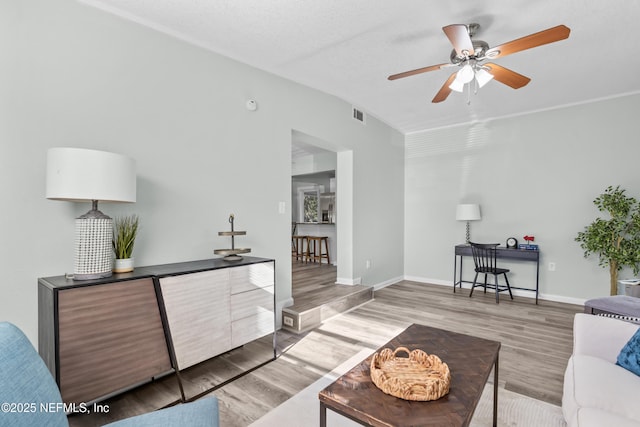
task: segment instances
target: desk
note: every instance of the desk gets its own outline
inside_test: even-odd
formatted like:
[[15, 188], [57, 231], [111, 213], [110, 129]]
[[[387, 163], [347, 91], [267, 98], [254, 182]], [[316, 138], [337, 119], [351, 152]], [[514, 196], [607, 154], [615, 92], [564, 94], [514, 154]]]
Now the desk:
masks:
[[[512, 289], [535, 291], [535, 296], [536, 304], [538, 304], [539, 286], [539, 250], [509, 249], [502, 247], [498, 247], [496, 250], [496, 255], [498, 259], [511, 259], [535, 262], [536, 264], [536, 284], [535, 289], [529, 288], [524, 288], [511, 286]], [[471, 283], [473, 282], [463, 280], [462, 277], [463, 257], [466, 256], [472, 257], [472, 253], [471, 246], [467, 244], [455, 245], [454, 266], [454, 293], [458, 284], [462, 290], [462, 282]], [[458, 278], [458, 269], [457, 260], [460, 256], [459, 271], [459, 281]]]

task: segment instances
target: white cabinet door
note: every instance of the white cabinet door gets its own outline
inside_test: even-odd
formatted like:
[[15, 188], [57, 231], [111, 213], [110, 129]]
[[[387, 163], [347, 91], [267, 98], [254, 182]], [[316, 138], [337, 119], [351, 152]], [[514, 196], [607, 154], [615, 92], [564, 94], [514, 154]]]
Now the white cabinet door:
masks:
[[227, 351], [231, 348], [230, 286], [229, 281], [229, 269], [223, 269], [161, 278], [160, 283], [170, 334], [178, 365], [178, 369], [183, 369]]

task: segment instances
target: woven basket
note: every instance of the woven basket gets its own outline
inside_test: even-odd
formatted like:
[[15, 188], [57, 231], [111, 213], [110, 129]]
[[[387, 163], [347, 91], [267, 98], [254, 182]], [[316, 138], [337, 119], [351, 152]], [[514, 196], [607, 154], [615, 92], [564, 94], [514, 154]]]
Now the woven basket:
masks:
[[[386, 348], [372, 357], [370, 368], [370, 373], [373, 383], [385, 393], [406, 400], [423, 401], [437, 400], [449, 392], [451, 377], [448, 365], [435, 355], [429, 355], [421, 350], [417, 349], [410, 352], [406, 347], [399, 347], [394, 351]], [[405, 352], [409, 357], [396, 357], [399, 352]]]

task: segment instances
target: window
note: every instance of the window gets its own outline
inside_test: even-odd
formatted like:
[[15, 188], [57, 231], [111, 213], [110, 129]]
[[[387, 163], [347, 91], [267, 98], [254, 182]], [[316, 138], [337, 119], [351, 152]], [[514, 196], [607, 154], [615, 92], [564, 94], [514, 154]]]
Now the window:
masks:
[[325, 190], [323, 185], [312, 185], [298, 188], [298, 206], [299, 218], [301, 222], [320, 222], [320, 193]]
[[304, 222], [318, 222], [318, 208], [319, 202], [318, 191], [305, 191], [303, 201]]

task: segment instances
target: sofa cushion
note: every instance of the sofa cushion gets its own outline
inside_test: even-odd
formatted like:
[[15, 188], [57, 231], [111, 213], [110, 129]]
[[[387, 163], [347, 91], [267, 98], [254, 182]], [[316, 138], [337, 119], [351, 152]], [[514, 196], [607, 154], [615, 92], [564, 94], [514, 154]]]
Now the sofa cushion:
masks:
[[640, 328], [631, 338], [619, 353], [616, 364], [624, 368], [637, 375], [640, 375]]
[[68, 427], [68, 421], [62, 405], [62, 399], [54, 379], [43, 361], [26, 336], [13, 324], [6, 322], [0, 322], [0, 402], [8, 405], [0, 415], [0, 426], [23, 427], [43, 426], [52, 427]]
[[580, 414], [585, 407], [615, 414], [623, 418], [640, 421], [640, 407], [637, 403], [637, 394], [640, 389], [640, 378], [621, 367], [599, 358], [581, 355], [575, 355], [570, 358], [565, 375], [565, 385], [563, 399], [563, 409], [565, 418], [570, 425], [583, 425], [573, 422], [582, 418]]
[[595, 427], [612, 426], [619, 427], [639, 427], [640, 423], [639, 421], [628, 419], [615, 414], [598, 409], [590, 408], [582, 408], [578, 413], [577, 422], [576, 426], [583, 427]]
[[585, 303], [585, 308], [597, 313], [608, 313], [622, 317], [632, 321], [636, 319], [640, 318], [640, 298], [624, 295], [615, 295], [587, 300]]
[[214, 396], [208, 397], [188, 403], [174, 406], [112, 423], [103, 427], [161, 427], [178, 426], [201, 427], [219, 427], [218, 400]]
[[608, 361], [613, 364], [615, 364], [620, 351], [639, 328], [638, 325], [616, 319], [579, 313], [575, 315], [574, 324], [574, 335], [573, 354], [578, 355], [585, 355], [597, 357]]

